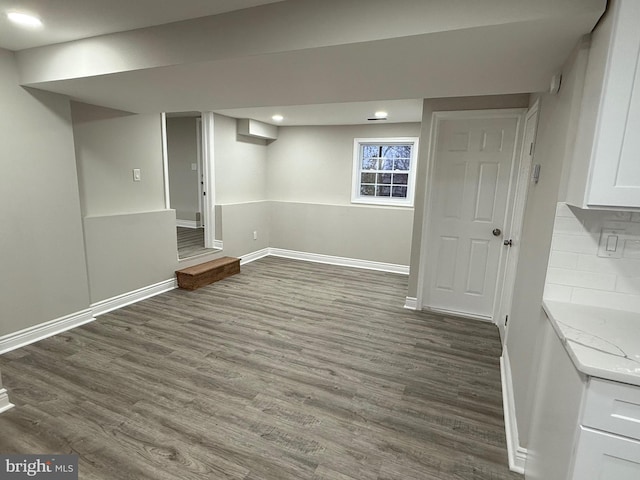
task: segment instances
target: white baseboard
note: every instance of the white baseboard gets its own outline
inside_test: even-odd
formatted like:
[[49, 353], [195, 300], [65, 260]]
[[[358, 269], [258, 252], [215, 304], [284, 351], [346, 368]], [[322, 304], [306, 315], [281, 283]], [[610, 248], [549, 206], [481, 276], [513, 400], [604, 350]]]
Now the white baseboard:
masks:
[[95, 320], [92, 309], [86, 309], [81, 311], [68, 315], [31, 327], [0, 337], [0, 354], [8, 352], [33, 343]]
[[2, 413], [14, 407], [15, 406], [11, 403], [10, 403], [7, 391], [3, 388], [0, 388], [0, 413]]
[[[77, 312], [31, 327], [0, 337], [0, 354], [17, 349], [93, 321], [98, 316], [116, 309], [171, 290], [178, 286], [174, 278], [148, 286], [92, 304], [90, 308]], [[0, 396], [0, 409], [2, 400]]]
[[104, 300], [91, 304], [91, 308], [94, 316], [98, 316], [111, 311], [156, 295], [175, 289], [177, 286], [176, 278], [173, 278], [129, 292]]
[[512, 386], [512, 379], [507, 350], [503, 350], [503, 354], [500, 358], [500, 363], [503, 403], [506, 437], [509, 467], [513, 471], [519, 473], [524, 474], [525, 465], [527, 456], [527, 450], [519, 445], [519, 439], [516, 419], [515, 404]]
[[265, 248], [242, 256], [240, 264], [243, 265], [265, 257], [269, 255], [270, 249], [271, 248]]
[[191, 228], [196, 229], [194, 228], [199, 228], [198, 222], [194, 220], [184, 220], [176, 219], [176, 226], [178, 227]]
[[404, 308], [407, 309], [414, 310], [418, 310], [418, 305], [417, 298], [413, 297], [406, 297], [405, 300]]
[[320, 254], [294, 251], [276, 248], [269, 248], [269, 255], [273, 256], [320, 263], [357, 268], [381, 271], [409, 275], [409, 266], [393, 264], [357, 259]]

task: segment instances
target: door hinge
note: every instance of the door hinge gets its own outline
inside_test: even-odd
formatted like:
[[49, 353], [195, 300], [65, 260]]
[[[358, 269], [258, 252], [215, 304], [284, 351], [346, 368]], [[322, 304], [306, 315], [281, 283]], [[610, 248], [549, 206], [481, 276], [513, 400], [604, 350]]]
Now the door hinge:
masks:
[[505, 319], [504, 325], [507, 326], [509, 318], [509, 315], [507, 315], [506, 314]]

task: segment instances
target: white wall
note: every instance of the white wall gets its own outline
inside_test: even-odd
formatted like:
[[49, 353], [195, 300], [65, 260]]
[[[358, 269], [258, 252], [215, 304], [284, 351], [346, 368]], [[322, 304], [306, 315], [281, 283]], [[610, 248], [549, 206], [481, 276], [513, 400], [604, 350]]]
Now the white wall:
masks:
[[266, 200], [267, 180], [267, 146], [266, 141], [237, 136], [236, 119], [220, 115], [215, 115], [214, 124], [215, 188], [215, 202], [220, 205], [261, 201]]
[[269, 145], [268, 199], [283, 202], [300, 202], [339, 205], [351, 205], [351, 196], [353, 149], [354, 138], [367, 137], [397, 137], [401, 136], [418, 137], [420, 133], [420, 123], [409, 123], [405, 124], [325, 126], [313, 127], [280, 127], [278, 140]]
[[[161, 124], [160, 115], [138, 115], [72, 101], [73, 129], [83, 212], [85, 216], [94, 216], [151, 211], [164, 209]], [[133, 182], [133, 168], [141, 168], [141, 182]]]
[[354, 138], [417, 137], [420, 132], [420, 123], [402, 123], [404, 124], [289, 127], [279, 127], [279, 138], [268, 146], [268, 196], [271, 207], [271, 246], [276, 248], [408, 266], [409, 262], [413, 213], [413, 208], [353, 205], [351, 201]]
[[575, 137], [575, 127], [579, 113], [588, 51], [587, 47], [581, 43], [563, 67], [562, 88], [557, 95], [539, 95], [541, 101], [538, 131], [533, 162], [541, 165], [540, 183], [530, 185], [525, 213], [518, 268], [514, 285], [513, 305], [506, 333], [506, 343], [512, 376], [516, 418], [520, 446], [526, 448], [529, 434], [533, 393], [536, 378], [537, 366], [532, 363], [535, 356], [540, 333], [542, 329], [540, 312], [552, 236], [556, 205], [562, 184], [563, 172], [567, 171], [572, 156]]
[[[161, 128], [160, 115], [136, 115], [86, 104], [72, 103], [75, 148], [84, 218], [85, 244], [91, 304], [172, 278], [177, 263], [175, 211], [164, 209], [164, 195]], [[141, 168], [141, 182], [133, 182], [133, 168]]]
[[0, 49], [0, 171], [0, 222], [2, 229], [0, 236], [0, 301], [1, 308], [0, 336], [86, 309], [89, 305], [85, 259], [69, 100], [64, 97], [35, 90], [26, 90], [19, 86], [13, 54]]
[[199, 179], [197, 170], [192, 170], [192, 164], [197, 164], [198, 160], [197, 147], [197, 117], [177, 117], [175, 118], [167, 118], [166, 125], [168, 161], [168, 168], [170, 195], [170, 207], [176, 211], [176, 219], [195, 221], [200, 208], [199, 204], [198, 185]]

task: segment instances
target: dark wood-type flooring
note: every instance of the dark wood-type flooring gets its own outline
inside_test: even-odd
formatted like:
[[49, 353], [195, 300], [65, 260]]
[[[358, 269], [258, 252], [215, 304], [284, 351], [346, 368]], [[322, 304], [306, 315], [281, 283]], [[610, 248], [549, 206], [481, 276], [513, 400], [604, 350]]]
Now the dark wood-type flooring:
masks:
[[99, 317], [96, 321], [0, 357], [3, 380], [16, 407], [0, 416], [0, 453], [77, 453], [80, 457], [80, 479], [152, 479], [337, 480], [522, 479], [508, 470], [499, 375], [500, 341], [494, 325], [403, 310], [406, 276], [295, 261], [270, 257], [242, 266], [242, 273], [195, 291], [175, 290]]
[[182, 259], [204, 254], [212, 252], [215, 249], [208, 249], [204, 247], [204, 228], [197, 228], [177, 227], [177, 239], [178, 257]]

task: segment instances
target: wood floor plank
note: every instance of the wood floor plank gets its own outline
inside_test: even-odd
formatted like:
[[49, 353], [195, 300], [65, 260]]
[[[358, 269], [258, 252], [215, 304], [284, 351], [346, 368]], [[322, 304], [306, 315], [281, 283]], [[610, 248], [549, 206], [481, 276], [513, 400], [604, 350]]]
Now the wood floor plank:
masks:
[[242, 273], [195, 291], [174, 290], [99, 317], [95, 322], [0, 357], [3, 379], [16, 407], [0, 416], [0, 453], [78, 453], [81, 480], [133, 479], [328, 480], [510, 480], [523, 478], [507, 468], [499, 367], [500, 343], [496, 327], [490, 324], [403, 309], [407, 285], [405, 276], [268, 257], [243, 266]]

